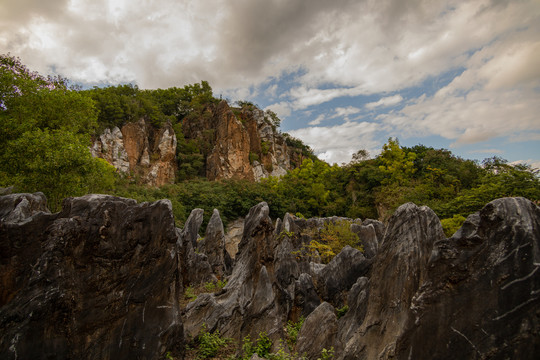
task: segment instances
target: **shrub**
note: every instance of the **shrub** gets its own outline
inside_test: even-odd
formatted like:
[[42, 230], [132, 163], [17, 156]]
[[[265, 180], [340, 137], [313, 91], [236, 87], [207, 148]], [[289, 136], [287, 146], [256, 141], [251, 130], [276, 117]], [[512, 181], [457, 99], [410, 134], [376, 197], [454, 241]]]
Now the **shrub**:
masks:
[[255, 161], [259, 161], [259, 157], [256, 153], [250, 152], [249, 155], [249, 161], [252, 165]]
[[198, 357], [203, 359], [215, 357], [227, 344], [230, 339], [222, 338], [221, 337], [218, 331], [211, 333], [206, 330], [206, 324], [204, 324], [198, 337], [199, 341], [199, 346]]
[[442, 227], [445, 234], [448, 237], [452, 236], [462, 225], [466, 218], [460, 215], [455, 215], [451, 218], [449, 218], [441, 220]]
[[322, 351], [321, 353], [321, 357], [317, 359], [319, 360], [329, 360], [334, 358], [334, 349], [332, 346], [328, 351], [325, 347]]
[[285, 331], [287, 335], [287, 343], [289, 350], [293, 351], [292, 350], [296, 344], [297, 340], [298, 334], [304, 322], [305, 318], [303, 316], [296, 322], [292, 322], [290, 319], [287, 323], [286, 328], [285, 326]]

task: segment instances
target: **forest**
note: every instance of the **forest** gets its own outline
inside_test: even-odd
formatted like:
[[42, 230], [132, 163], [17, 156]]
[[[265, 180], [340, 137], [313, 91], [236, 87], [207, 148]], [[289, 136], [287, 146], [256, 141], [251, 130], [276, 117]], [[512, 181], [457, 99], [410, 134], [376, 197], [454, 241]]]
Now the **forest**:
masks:
[[[301, 148], [308, 156], [301, 165], [279, 178], [272, 177], [259, 182], [233, 180], [207, 181], [202, 170], [209, 149], [205, 139], [187, 140], [182, 135], [182, 120], [188, 117], [196, 120], [209, 115], [208, 108], [221, 100], [214, 97], [210, 85], [206, 82], [167, 89], [143, 90], [132, 84], [84, 89], [69, 85], [68, 79], [41, 75], [28, 69], [18, 58], [8, 55], [0, 55], [0, 187], [13, 186], [17, 192], [44, 191], [52, 211], [59, 211], [63, 198], [91, 193], [103, 193], [149, 201], [166, 198], [171, 200], [178, 226], [182, 226], [193, 207], [204, 208], [207, 222], [214, 208], [218, 208], [225, 223], [245, 215], [253, 205], [264, 200], [269, 204], [272, 218], [283, 217], [286, 212], [302, 217], [340, 216], [354, 218], [387, 220], [399, 205], [408, 202], [430, 206], [439, 217], [448, 236], [461, 226], [466, 217], [494, 199], [509, 196], [521, 196], [537, 202], [540, 198], [540, 181], [538, 170], [524, 164], [510, 164], [502, 158], [494, 157], [479, 162], [458, 157], [447, 150], [418, 145], [411, 147], [401, 146], [397, 138], [390, 138], [376, 157], [360, 147], [348, 164], [331, 165], [317, 159], [310, 148], [297, 139], [287, 135], [287, 141]], [[89, 150], [92, 139], [106, 128], [138, 120], [142, 116], [156, 127], [170, 121], [177, 137], [177, 160], [179, 169], [175, 183], [158, 188], [145, 187], [120, 174], [104, 160], [92, 157]], [[272, 123], [279, 128], [280, 120], [273, 112]], [[238, 106], [256, 106], [248, 102], [240, 102]]]

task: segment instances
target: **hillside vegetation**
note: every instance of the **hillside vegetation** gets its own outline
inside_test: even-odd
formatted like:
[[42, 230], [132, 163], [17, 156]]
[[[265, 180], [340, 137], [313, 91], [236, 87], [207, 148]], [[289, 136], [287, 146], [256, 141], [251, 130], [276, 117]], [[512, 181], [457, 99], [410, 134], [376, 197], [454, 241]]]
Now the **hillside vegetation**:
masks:
[[[308, 157], [300, 166], [280, 178], [269, 178], [258, 183], [237, 180], [207, 181], [204, 177], [204, 162], [208, 144], [204, 138], [186, 140], [183, 136], [182, 125], [185, 119], [201, 119], [208, 115], [208, 108], [220, 101], [213, 96], [211, 86], [206, 82], [170, 89], [142, 90], [131, 84], [85, 90], [69, 87], [67, 79], [46, 77], [31, 71], [16, 58], [2, 54], [0, 63], [0, 186], [15, 186], [18, 192], [45, 191], [52, 210], [59, 210], [62, 198], [96, 192], [114, 194], [146, 201], [168, 198], [172, 201], [177, 224], [181, 226], [193, 208], [204, 208], [207, 222], [213, 208], [219, 209], [225, 222], [245, 215], [252, 206], [261, 201], [268, 202], [274, 218], [281, 217], [287, 212], [307, 217], [335, 215], [386, 220], [399, 205], [410, 202], [431, 207], [442, 220], [447, 235], [459, 227], [466, 216], [494, 199], [507, 196], [522, 196], [535, 201], [540, 199], [540, 181], [537, 170], [525, 165], [511, 165], [501, 158], [486, 159], [481, 163], [457, 157], [447, 150], [418, 145], [410, 148], [401, 146], [398, 139], [390, 138], [378, 156], [371, 158], [361, 145], [349, 164], [332, 166], [317, 159], [309, 148], [297, 139], [286, 135], [287, 142], [301, 149]], [[173, 125], [178, 140], [177, 157], [179, 168], [176, 183], [159, 188], [142, 187], [121, 176], [104, 160], [93, 158], [88, 149], [91, 139], [106, 128], [137, 120], [143, 117], [157, 127], [168, 121]], [[268, 113], [274, 126], [279, 127], [279, 118], [272, 113]], [[239, 107], [254, 105], [244, 101]]]

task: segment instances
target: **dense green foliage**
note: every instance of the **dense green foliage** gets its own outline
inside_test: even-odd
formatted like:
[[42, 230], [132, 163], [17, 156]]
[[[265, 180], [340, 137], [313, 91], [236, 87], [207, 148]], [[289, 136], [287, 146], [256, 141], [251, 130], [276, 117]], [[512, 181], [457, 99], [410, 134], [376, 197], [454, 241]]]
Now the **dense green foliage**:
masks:
[[115, 180], [115, 169], [102, 160], [93, 158], [89, 152], [90, 136], [97, 126], [95, 104], [77, 91], [68, 88], [66, 79], [59, 78], [46, 78], [28, 69], [17, 59], [8, 55], [0, 55], [0, 186], [15, 185], [18, 191], [32, 192], [43, 191], [49, 200], [49, 207], [53, 210], [58, 210], [62, 199], [68, 196], [77, 196], [92, 192], [112, 191]]
[[[250, 207], [263, 200], [269, 204], [272, 218], [283, 217], [286, 212], [306, 216], [340, 216], [386, 220], [400, 204], [410, 202], [431, 207], [441, 219], [446, 233], [450, 235], [460, 226], [464, 218], [495, 198], [506, 196], [523, 196], [532, 200], [540, 200], [540, 182], [537, 171], [525, 165], [511, 165], [499, 158], [486, 159], [482, 164], [454, 156], [450, 151], [418, 145], [410, 148], [400, 146], [397, 139], [390, 138], [378, 156], [370, 158], [366, 150], [359, 150], [348, 165], [332, 166], [317, 159], [309, 147], [287, 134], [283, 134], [287, 143], [303, 155], [304, 161], [283, 177], [266, 179], [259, 183], [235, 180], [209, 182], [204, 179], [206, 158], [211, 149], [212, 130], [201, 131], [196, 138], [188, 139], [184, 135], [188, 123], [198, 124], [210, 120], [220, 100], [215, 98], [208, 82], [166, 89], [142, 90], [131, 84], [84, 90], [69, 88], [65, 79], [42, 76], [29, 70], [15, 57], [1, 55], [0, 63], [0, 186], [15, 185], [18, 191], [42, 191], [47, 195], [52, 210], [58, 210], [62, 198], [93, 192], [105, 192], [146, 201], [167, 198], [171, 200], [177, 222], [181, 226], [193, 208], [204, 208], [207, 222], [214, 208], [218, 209], [225, 223], [247, 214]], [[177, 158], [179, 170], [176, 183], [159, 188], [139, 186], [117, 176], [114, 169], [102, 160], [92, 158], [88, 150], [91, 138], [107, 127], [120, 126], [143, 117], [156, 127], [170, 121], [177, 136]], [[255, 110], [256, 105], [248, 102], [239, 102], [240, 108], [234, 108], [242, 122], [244, 113]], [[281, 124], [275, 113], [266, 111], [267, 122], [276, 128]], [[331, 246], [329, 238], [318, 243], [334, 253], [340, 249]], [[251, 161], [268, 152], [269, 144], [261, 143], [261, 154], [253, 154]]]

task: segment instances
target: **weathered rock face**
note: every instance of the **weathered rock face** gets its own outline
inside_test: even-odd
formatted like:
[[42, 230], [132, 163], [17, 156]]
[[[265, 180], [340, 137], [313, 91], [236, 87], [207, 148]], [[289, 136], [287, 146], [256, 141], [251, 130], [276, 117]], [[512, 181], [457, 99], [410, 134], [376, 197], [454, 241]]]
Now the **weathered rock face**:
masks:
[[[488, 359], [535, 359], [540, 347], [540, 208], [523, 198], [506, 198], [491, 202], [478, 213], [471, 215], [461, 229], [451, 238], [445, 238], [439, 220], [429, 208], [408, 204], [401, 206], [386, 225], [366, 220], [351, 227], [371, 243], [370, 258], [348, 246], [327, 265], [318, 263], [317, 257], [303, 258], [297, 253], [309, 239], [311, 231], [339, 218], [300, 219], [288, 214], [273, 227], [266, 202], [253, 207], [245, 220], [243, 234], [234, 263], [225, 251], [223, 226], [216, 210], [202, 240], [198, 236], [202, 220], [202, 209], [193, 210], [183, 229], [175, 229], [168, 201], [140, 205], [132, 200], [96, 195], [67, 200], [61, 213], [49, 214], [41, 193], [7, 195], [0, 200], [0, 359], [29, 358], [162, 358], [166, 350], [181, 358], [184, 344], [198, 334], [202, 326], [242, 342], [245, 335], [256, 339], [261, 331], [267, 333], [276, 351], [288, 320], [297, 321], [302, 315], [306, 318], [293, 351], [310, 359], [320, 358], [323, 349], [335, 348], [335, 359]], [[183, 309], [178, 308], [183, 288], [219, 279], [228, 279], [227, 285], [217, 293], [200, 295]], [[348, 311], [338, 319], [336, 309], [348, 305]]]
[[208, 110], [210, 115], [204, 119], [189, 120], [183, 123], [184, 136], [188, 139], [205, 139], [209, 144], [210, 150], [206, 158], [206, 177], [210, 180], [226, 179], [231, 178], [253, 180], [259, 181], [263, 177], [284, 175], [289, 170], [299, 166], [304, 158], [300, 150], [288, 146], [284, 138], [272, 125], [266, 114], [257, 108], [234, 111], [223, 101], [213, 108]]
[[395, 340], [404, 334], [409, 314], [409, 310], [412, 299], [421, 284], [426, 279], [427, 265], [434, 241], [444, 239], [444, 235], [440, 221], [431, 209], [408, 203], [398, 208], [390, 220], [385, 235], [374, 263], [370, 283], [370, 287], [366, 313], [366, 317], [356, 335], [346, 343], [346, 354], [352, 358], [363, 358], [372, 359], [393, 357], [395, 348]]
[[107, 129], [95, 140], [91, 150], [93, 156], [105, 159], [119, 171], [126, 174], [133, 174], [140, 177], [142, 183], [154, 186], [159, 186], [174, 182], [177, 170], [176, 155], [176, 149], [177, 143], [175, 134], [170, 123], [165, 124], [161, 129], [156, 129], [146, 123], [143, 118], [139, 122], [128, 123], [120, 129], [116, 127], [112, 129]]
[[233, 259], [235, 258], [238, 251], [238, 246], [241, 240], [244, 229], [244, 219], [238, 219], [229, 223], [226, 230], [225, 235], [225, 247], [230, 257]]
[[[182, 122], [183, 135], [186, 140], [197, 140], [205, 162], [204, 169], [206, 177], [210, 180], [228, 179], [232, 178], [258, 181], [267, 176], [282, 176], [289, 170], [300, 166], [305, 156], [300, 149], [288, 146], [285, 137], [275, 129], [265, 112], [256, 108], [233, 109], [224, 100], [218, 104], [210, 104], [201, 118], [186, 117]], [[142, 183], [154, 186], [160, 186], [174, 181], [178, 166], [176, 156], [176, 137], [170, 122], [160, 129], [153, 128], [142, 119], [138, 122], [128, 123], [121, 128], [106, 129], [95, 141], [91, 149], [93, 156], [103, 158], [123, 173], [131, 173], [139, 177]]]
[[323, 349], [329, 349], [333, 346], [337, 332], [338, 327], [338, 323], [334, 307], [325, 301], [315, 309], [306, 319], [298, 335], [297, 345], [296, 348], [298, 353], [304, 354], [310, 359], [317, 359], [320, 355]]
[[[51, 214], [46, 212], [44, 202], [33, 207], [39, 211], [26, 212], [25, 218], [13, 217], [4, 211], [0, 225], [0, 271], [2, 278], [0, 309], [0, 359], [54, 358], [59, 359], [110, 359], [133, 358], [154, 359], [163, 358], [166, 349], [181, 354], [183, 346], [183, 331], [177, 299], [182, 285], [178, 276], [177, 241], [170, 201], [138, 204], [133, 200], [100, 195], [89, 195], [84, 197], [65, 200], [61, 213]], [[14, 210], [33, 195], [16, 193], [18, 204]], [[11, 198], [1, 197], [0, 203], [14, 203]]]
[[422, 285], [412, 299], [406, 334], [397, 342], [396, 351], [400, 358], [420, 358], [427, 357], [444, 359], [461, 358], [533, 359], [540, 351], [540, 235], [540, 208], [524, 198], [506, 198], [493, 201], [484, 207], [479, 213], [469, 216], [462, 228], [451, 239], [442, 239], [434, 243], [428, 266], [428, 271]]

